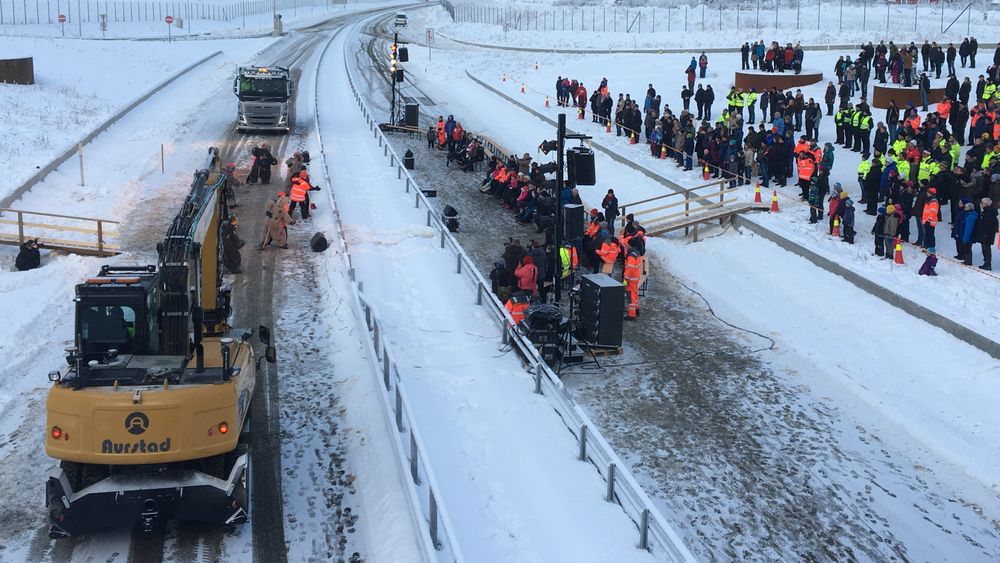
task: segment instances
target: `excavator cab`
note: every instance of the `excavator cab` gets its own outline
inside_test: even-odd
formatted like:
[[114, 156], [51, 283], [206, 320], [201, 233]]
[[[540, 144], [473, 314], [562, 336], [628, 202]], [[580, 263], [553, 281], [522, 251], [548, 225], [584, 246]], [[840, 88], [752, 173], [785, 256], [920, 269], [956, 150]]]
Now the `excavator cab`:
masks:
[[155, 266], [147, 266], [143, 268], [103, 266], [98, 276], [88, 279], [76, 287], [76, 333], [79, 337], [80, 350], [85, 362], [104, 359], [109, 353], [149, 355], [156, 354], [159, 348], [157, 283], [158, 277], [155, 273]]

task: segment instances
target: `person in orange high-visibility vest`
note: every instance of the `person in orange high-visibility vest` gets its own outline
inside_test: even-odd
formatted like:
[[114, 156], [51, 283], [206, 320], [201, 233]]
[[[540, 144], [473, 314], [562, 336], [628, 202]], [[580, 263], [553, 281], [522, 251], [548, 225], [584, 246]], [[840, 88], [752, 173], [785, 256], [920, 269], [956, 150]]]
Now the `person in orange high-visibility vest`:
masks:
[[311, 188], [307, 181], [298, 176], [292, 178], [291, 183], [291, 187], [289, 195], [290, 202], [288, 211], [289, 217], [293, 216], [294, 209], [298, 205], [303, 219], [309, 218], [308, 199], [308, 192]]
[[621, 250], [617, 242], [613, 239], [609, 238], [603, 242], [596, 252], [602, 261], [600, 271], [610, 274], [613, 269]]
[[803, 199], [807, 199], [812, 177], [815, 171], [816, 163], [811, 152], [805, 151], [799, 154], [798, 161], [798, 167], [799, 185], [801, 189]]
[[927, 200], [925, 203], [921, 220], [924, 229], [923, 244], [924, 248], [936, 247], [935, 233], [934, 232], [938, 221], [940, 206], [936, 196], [936, 188], [930, 187], [927, 191]]
[[505, 307], [510, 314], [515, 325], [521, 324], [525, 317], [525, 311], [530, 307], [530, 297], [523, 291], [516, 291], [505, 304]]
[[629, 252], [625, 260], [624, 277], [624, 282], [629, 300], [627, 312], [627, 319], [634, 320], [638, 317], [639, 311], [639, 296], [638, 292], [642, 268], [642, 259], [637, 250], [633, 248]]
[[444, 147], [446, 145], [447, 139], [445, 131], [445, 122], [443, 116], [439, 116], [439, 119], [436, 125], [438, 146], [439, 149]]

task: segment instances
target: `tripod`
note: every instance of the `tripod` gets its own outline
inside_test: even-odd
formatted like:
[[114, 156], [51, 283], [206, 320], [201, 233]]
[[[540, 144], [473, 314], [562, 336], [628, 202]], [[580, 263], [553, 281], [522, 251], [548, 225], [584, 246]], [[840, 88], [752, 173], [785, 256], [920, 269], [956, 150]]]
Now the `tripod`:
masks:
[[[556, 371], [557, 375], [562, 373], [564, 366], [568, 364], [596, 365], [599, 370], [601, 366], [594, 353], [590, 347], [580, 347], [575, 344], [573, 335], [576, 331], [576, 325], [578, 313], [577, 303], [579, 299], [579, 286], [575, 284], [575, 272], [571, 272], [567, 279], [569, 282], [570, 289], [569, 296], [569, 317], [566, 326], [564, 338], [560, 343], [560, 354], [558, 367]], [[590, 361], [584, 361], [582, 354], [578, 356], [573, 356], [572, 352], [574, 347], [585, 350], [590, 357]], [[576, 361], [567, 361], [567, 358], [580, 358]], [[561, 279], [559, 283], [564, 282]]]

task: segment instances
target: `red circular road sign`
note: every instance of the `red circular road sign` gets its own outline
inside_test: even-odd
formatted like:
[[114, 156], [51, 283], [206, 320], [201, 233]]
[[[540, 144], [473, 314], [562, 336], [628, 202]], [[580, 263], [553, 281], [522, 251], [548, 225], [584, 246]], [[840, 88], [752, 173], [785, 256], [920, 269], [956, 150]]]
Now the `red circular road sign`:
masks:
[[66, 19], [67, 19], [65, 15], [59, 13], [58, 18], [59, 23], [65, 23]]
[[173, 23], [174, 19], [172, 16], [168, 15], [164, 18], [164, 20], [168, 25]]

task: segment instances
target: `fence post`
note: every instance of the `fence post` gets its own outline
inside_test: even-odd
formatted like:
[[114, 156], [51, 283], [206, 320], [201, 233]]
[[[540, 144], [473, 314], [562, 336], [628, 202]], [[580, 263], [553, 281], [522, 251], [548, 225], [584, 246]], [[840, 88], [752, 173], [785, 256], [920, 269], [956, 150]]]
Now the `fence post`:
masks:
[[461, 275], [462, 271], [462, 255], [460, 254], [456, 254], [457, 262], [456, 269], [456, 273]]
[[427, 210], [426, 221], [426, 226], [429, 227], [431, 226], [431, 210], [429, 209]]
[[410, 181], [408, 177], [405, 180], [405, 189], [406, 193], [409, 193], [410, 183]]
[[543, 369], [542, 364], [538, 363], [535, 367], [535, 375], [534, 373], [535, 387], [534, 392], [540, 395], [542, 394], [541, 385]]
[[418, 451], [414, 433], [411, 430], [410, 435], [410, 470], [412, 479], [415, 485], [420, 485], [418, 470]]
[[586, 461], [586, 455], [587, 433], [587, 425], [583, 424], [580, 429], [579, 446], [579, 455], [578, 459], [581, 461]]
[[18, 233], [19, 239], [19, 243], [22, 244], [25, 242], [24, 234], [23, 215], [23, 211], [17, 211]]
[[390, 380], [391, 364], [387, 350], [383, 350], [383, 378], [386, 391], [389, 391], [391, 387], [391, 378]]
[[103, 228], [103, 221], [97, 219], [97, 228], [98, 250], [98, 256], [104, 256]]
[[415, 191], [415, 207], [419, 209], [420, 205], [419, 191]]
[[437, 513], [438, 511], [436, 499], [433, 490], [428, 486], [429, 502], [429, 519], [430, 533], [433, 544], [436, 549], [440, 549], [440, 542], [438, 538], [438, 518]]
[[445, 231], [443, 227], [440, 233], [440, 248], [445, 248]]
[[397, 166], [397, 179], [401, 179], [402, 172], [402, 168], [401, 166]]
[[404, 432], [403, 431], [402, 418], [402, 401], [401, 396], [398, 385], [396, 385], [395, 390], [395, 415], [397, 428], [400, 433]]
[[376, 318], [374, 322], [373, 333], [373, 339], [374, 347], [376, 355], [376, 359], [378, 359], [379, 352], [380, 338], [380, 329], [379, 322]]
[[614, 493], [616, 473], [616, 466], [613, 462], [608, 465], [607, 489], [606, 500], [608, 502], [613, 502], [614, 498]]
[[477, 283], [477, 295], [476, 304], [478, 305], [482, 305], [483, 286], [481, 283]]
[[84, 165], [83, 156], [82, 143], [78, 143], [77, 150], [79, 159], [80, 179], [80, 186], [85, 186], [84, 175]]
[[648, 551], [648, 536], [649, 514], [649, 509], [644, 507], [642, 514], [640, 528], [640, 548]]

